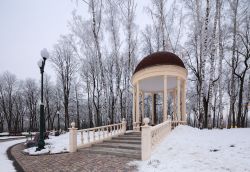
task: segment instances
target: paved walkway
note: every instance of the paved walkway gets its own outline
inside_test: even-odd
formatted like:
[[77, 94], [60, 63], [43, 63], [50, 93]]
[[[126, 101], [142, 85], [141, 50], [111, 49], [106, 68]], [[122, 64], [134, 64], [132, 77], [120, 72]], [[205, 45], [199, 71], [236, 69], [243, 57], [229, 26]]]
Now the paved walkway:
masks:
[[11, 153], [25, 172], [83, 172], [134, 172], [138, 169], [134, 166], [129, 166], [127, 163], [134, 160], [129, 158], [123, 157], [118, 157], [113, 155], [109, 155], [93, 154], [83, 152], [69, 153], [60, 154], [48, 155], [33, 156], [25, 155], [20, 151], [24, 149], [23, 144], [19, 144], [11, 148]]

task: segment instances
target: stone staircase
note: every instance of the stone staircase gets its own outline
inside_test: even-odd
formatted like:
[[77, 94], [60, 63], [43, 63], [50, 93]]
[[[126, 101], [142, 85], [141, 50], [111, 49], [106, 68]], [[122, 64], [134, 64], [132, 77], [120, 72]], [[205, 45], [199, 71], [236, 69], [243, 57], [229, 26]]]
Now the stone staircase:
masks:
[[131, 132], [129, 133], [124, 133], [126, 134], [120, 136], [114, 137], [110, 140], [103, 141], [102, 143], [93, 144], [92, 147], [79, 149], [78, 151], [84, 151], [89, 153], [93, 153], [109, 155], [114, 155], [119, 156], [132, 158], [137, 159], [141, 159], [141, 133], [139, 132]]

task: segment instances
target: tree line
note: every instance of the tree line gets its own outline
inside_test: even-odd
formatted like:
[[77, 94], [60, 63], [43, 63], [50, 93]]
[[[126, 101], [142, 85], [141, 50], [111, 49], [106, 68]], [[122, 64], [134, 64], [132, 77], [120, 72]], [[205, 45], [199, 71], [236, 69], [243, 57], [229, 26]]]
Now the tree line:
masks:
[[[138, 5], [136, 1], [130, 0], [107, 1], [99, 0], [83, 0], [77, 3], [89, 9], [87, 15], [83, 16], [73, 12], [69, 25], [70, 32], [62, 36], [54, 46], [50, 53], [51, 57], [48, 62], [53, 65], [56, 76], [56, 83], [52, 82], [49, 75], [45, 75], [44, 90], [46, 125], [47, 129], [61, 128], [67, 130], [71, 121], [75, 121], [78, 128], [94, 127], [119, 122], [123, 118], [127, 119], [129, 128], [132, 128], [132, 93], [131, 76], [140, 58], [157, 51], [169, 51], [178, 55], [183, 61], [188, 70], [187, 97], [187, 113], [189, 125], [202, 128], [241, 127], [247, 127], [247, 113], [250, 100], [249, 47], [249, 27], [250, 13], [248, 0], [208, 0], [204, 1], [192, 0], [177, 1], [163, 0], [150, 0], [150, 4], [144, 8], [145, 20], [150, 22], [141, 29], [136, 21], [138, 12]], [[0, 132], [5, 128], [9, 131], [38, 130], [39, 121], [39, 91], [38, 80], [31, 79], [19, 80], [11, 72], [0, 73]], [[145, 117], [150, 115], [150, 97], [145, 96], [146, 105], [145, 110]], [[158, 106], [162, 104], [161, 98], [157, 97]], [[162, 109], [157, 108], [159, 115]]]

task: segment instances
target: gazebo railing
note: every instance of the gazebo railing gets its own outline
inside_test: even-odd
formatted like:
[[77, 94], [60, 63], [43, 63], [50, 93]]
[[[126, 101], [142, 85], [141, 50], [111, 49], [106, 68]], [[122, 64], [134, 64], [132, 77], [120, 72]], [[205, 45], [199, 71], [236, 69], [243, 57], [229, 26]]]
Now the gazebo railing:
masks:
[[171, 121], [166, 121], [162, 123], [151, 128], [151, 151], [155, 149], [156, 145], [162, 141], [162, 139], [164, 139], [166, 135], [168, 135], [171, 131]]
[[140, 124], [142, 123], [138, 122], [134, 122], [133, 125], [133, 130], [136, 131], [140, 131]]
[[91, 145], [95, 143], [99, 143], [103, 141], [104, 140], [108, 140], [115, 136], [121, 135], [125, 133], [126, 131], [126, 122], [124, 118], [121, 123], [103, 126], [85, 129], [79, 130], [72, 125], [72, 128], [69, 128], [70, 132], [69, 147], [69, 152], [76, 152], [78, 148], [90, 147]]
[[153, 127], [148, 125], [149, 121], [149, 118], [144, 118], [143, 122], [144, 122], [145, 125], [140, 128], [142, 128], [141, 141], [142, 145], [141, 146], [142, 150], [141, 151], [141, 156], [142, 160], [145, 160], [149, 158], [151, 154], [152, 150], [154, 150], [157, 144], [159, 144], [165, 136], [171, 132], [171, 121], [166, 121]]
[[185, 121], [171, 121], [171, 125], [173, 130], [176, 126], [181, 125], [186, 125], [188, 123]]
[[146, 160], [151, 156], [151, 152], [156, 148], [157, 144], [159, 144], [165, 137], [167, 135], [170, 133], [173, 126], [182, 125], [186, 124], [186, 121], [166, 121], [155, 126], [152, 126], [154, 127], [148, 125], [149, 121], [149, 118], [144, 118], [143, 123], [144, 121], [145, 126], [141, 126], [142, 131], [141, 138], [141, 148], [142, 148], [141, 152], [141, 156], [142, 160]]

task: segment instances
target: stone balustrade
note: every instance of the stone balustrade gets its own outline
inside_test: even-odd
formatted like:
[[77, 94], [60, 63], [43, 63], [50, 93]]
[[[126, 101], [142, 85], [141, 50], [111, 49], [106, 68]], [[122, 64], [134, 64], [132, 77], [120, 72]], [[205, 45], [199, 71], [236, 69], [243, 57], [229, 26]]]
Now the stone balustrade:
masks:
[[[115, 136], [121, 135], [125, 133], [126, 131], [126, 122], [124, 118], [121, 123], [103, 126], [85, 129], [79, 130], [78, 131], [76, 127], [75, 129], [75, 124], [73, 121], [71, 124], [72, 128], [69, 128], [69, 152], [76, 152], [78, 147], [79, 148], [90, 147], [92, 144], [101, 142], [104, 140], [108, 140]], [[80, 143], [78, 144], [79, 139], [77, 139], [77, 135], [78, 137], [80, 134]]]
[[188, 123], [185, 121], [171, 121], [171, 123], [172, 129], [179, 125], [186, 125]]
[[136, 131], [140, 131], [140, 124], [142, 123], [138, 122], [134, 122], [133, 125], [133, 130]]
[[155, 149], [156, 145], [160, 143], [165, 137], [165, 136], [171, 132], [171, 121], [166, 121], [153, 127], [148, 125], [149, 121], [149, 118], [144, 118], [143, 122], [144, 122], [145, 125], [141, 127], [142, 129], [142, 139], [141, 144], [142, 142], [142, 148], [141, 152], [142, 154], [141, 156], [142, 160], [146, 160], [151, 156], [151, 152]]

